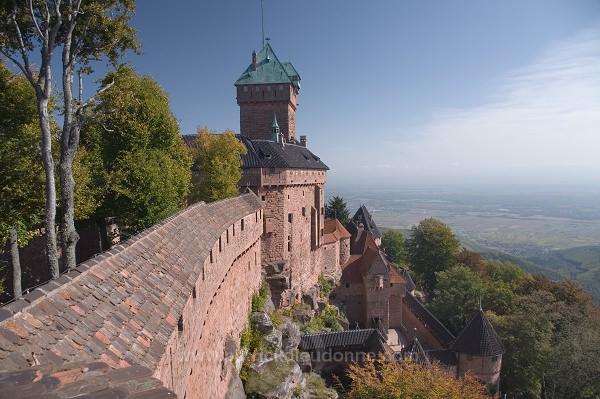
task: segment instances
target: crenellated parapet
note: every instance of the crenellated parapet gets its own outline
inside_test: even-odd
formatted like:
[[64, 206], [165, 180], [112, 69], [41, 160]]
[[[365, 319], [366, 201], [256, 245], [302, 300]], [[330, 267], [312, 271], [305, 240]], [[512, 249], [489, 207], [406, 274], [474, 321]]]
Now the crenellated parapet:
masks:
[[233, 371], [223, 363], [225, 343], [228, 336], [237, 341], [246, 322], [250, 295], [260, 285], [261, 263], [262, 203], [253, 193], [208, 204], [198, 203], [168, 218], [142, 233], [80, 265], [74, 270], [38, 288], [20, 300], [0, 309], [0, 372], [22, 369], [32, 366], [101, 361], [113, 368], [122, 368], [134, 365], [147, 367], [169, 388], [175, 391], [179, 397], [223, 396]]

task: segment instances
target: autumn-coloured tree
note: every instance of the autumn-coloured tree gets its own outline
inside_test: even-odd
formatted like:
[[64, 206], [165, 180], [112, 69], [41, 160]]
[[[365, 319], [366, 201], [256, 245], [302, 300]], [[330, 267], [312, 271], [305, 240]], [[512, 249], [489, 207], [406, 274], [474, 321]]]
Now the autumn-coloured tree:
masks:
[[422, 365], [408, 360], [400, 362], [388, 361], [382, 355], [377, 359], [367, 359], [363, 365], [353, 364], [349, 366], [348, 372], [351, 382], [349, 389], [345, 397], [356, 399], [413, 399], [417, 398], [438, 399], [481, 399], [490, 398], [485, 393], [486, 389], [484, 385], [468, 373], [464, 378], [458, 379], [436, 364], [428, 365]]
[[193, 152], [194, 163], [199, 173], [195, 174], [192, 179], [192, 186], [190, 192], [190, 202], [202, 201], [210, 202], [237, 195], [239, 191], [237, 184], [242, 175], [241, 167], [242, 163], [241, 156], [247, 153], [246, 147], [239, 141], [231, 130], [227, 130], [221, 134], [217, 134], [204, 127], [199, 130]]

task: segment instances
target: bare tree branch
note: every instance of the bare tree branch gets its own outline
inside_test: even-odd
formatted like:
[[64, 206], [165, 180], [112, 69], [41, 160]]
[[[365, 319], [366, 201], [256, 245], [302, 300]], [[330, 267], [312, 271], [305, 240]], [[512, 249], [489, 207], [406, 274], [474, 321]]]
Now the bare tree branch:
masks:
[[33, 0], [29, 0], [29, 9], [31, 16], [36, 28], [36, 30], [38, 34], [43, 41], [44, 37], [44, 36], [38, 24], [37, 19], [34, 12], [33, 7]]

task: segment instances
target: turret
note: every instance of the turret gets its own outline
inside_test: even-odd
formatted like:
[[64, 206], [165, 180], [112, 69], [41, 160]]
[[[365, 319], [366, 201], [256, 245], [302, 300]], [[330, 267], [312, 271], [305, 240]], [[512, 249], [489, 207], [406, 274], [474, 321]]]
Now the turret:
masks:
[[468, 371], [472, 371], [473, 375], [490, 386], [494, 387], [493, 391], [497, 392], [499, 383], [502, 355], [506, 350], [500, 338], [497, 334], [481, 308], [473, 314], [470, 320], [464, 328], [448, 347], [450, 351], [455, 352], [458, 359], [458, 376], [461, 377]]

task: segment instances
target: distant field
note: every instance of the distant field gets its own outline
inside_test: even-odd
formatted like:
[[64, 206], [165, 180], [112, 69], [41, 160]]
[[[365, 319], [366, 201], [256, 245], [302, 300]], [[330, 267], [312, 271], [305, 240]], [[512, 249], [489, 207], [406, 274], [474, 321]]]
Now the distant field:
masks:
[[563, 191], [549, 190], [533, 192], [520, 190], [478, 189], [465, 190], [451, 189], [356, 190], [340, 189], [326, 194], [344, 196], [352, 215], [361, 204], [368, 206], [378, 226], [406, 230], [428, 217], [434, 217], [449, 225], [466, 246], [492, 259], [517, 263], [526, 271], [544, 274], [553, 279], [569, 277], [581, 284], [600, 304], [600, 191]]

